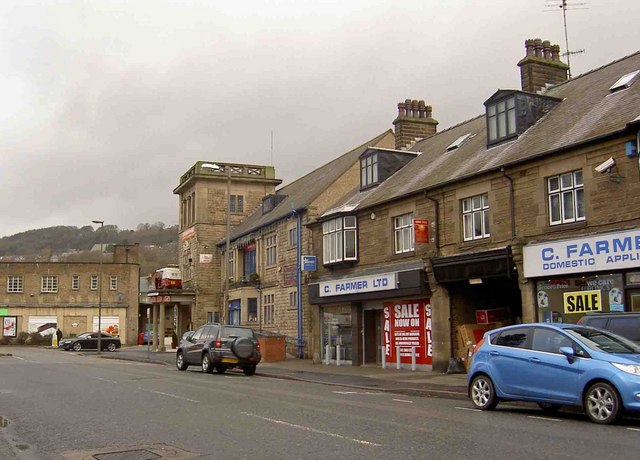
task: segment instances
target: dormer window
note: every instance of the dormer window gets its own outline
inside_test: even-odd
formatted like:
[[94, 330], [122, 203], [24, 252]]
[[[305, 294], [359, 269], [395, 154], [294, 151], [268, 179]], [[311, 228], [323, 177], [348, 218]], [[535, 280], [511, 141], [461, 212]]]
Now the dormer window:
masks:
[[487, 106], [488, 139], [489, 143], [493, 143], [502, 140], [515, 136], [517, 132], [516, 125], [516, 104], [515, 95], [506, 99], [501, 100]]
[[378, 153], [374, 153], [365, 157], [361, 158], [360, 162], [361, 170], [361, 188], [365, 188], [372, 185], [379, 183], [378, 170]]
[[561, 102], [560, 98], [514, 90], [499, 90], [484, 103], [486, 110], [487, 136], [487, 145], [489, 146], [509, 140], [523, 133]]

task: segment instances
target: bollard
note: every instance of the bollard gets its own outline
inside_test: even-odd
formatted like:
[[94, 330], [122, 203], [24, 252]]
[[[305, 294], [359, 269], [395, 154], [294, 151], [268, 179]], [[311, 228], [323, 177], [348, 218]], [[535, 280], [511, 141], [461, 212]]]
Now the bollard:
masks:
[[385, 351], [386, 351], [384, 346], [382, 346], [380, 347], [381, 353], [381, 357], [382, 369], [386, 369], [386, 355]]
[[330, 345], [326, 345], [325, 350], [325, 365], [329, 365], [330, 363]]
[[396, 364], [396, 369], [400, 369], [401, 367], [401, 360], [400, 351], [401, 347], [400, 346], [396, 346], [397, 355]]
[[340, 345], [336, 345], [336, 365], [339, 366], [341, 365], [341, 358], [340, 353], [341, 355], [341, 349]]
[[414, 346], [412, 346], [411, 355], [412, 361], [411, 366], [411, 370], [414, 371], [416, 370], [416, 347]]

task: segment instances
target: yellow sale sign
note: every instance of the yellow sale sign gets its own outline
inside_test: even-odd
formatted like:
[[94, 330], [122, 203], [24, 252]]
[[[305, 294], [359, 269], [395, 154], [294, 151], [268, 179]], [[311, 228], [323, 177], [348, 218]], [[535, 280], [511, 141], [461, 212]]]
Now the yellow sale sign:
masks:
[[598, 312], [602, 311], [601, 292], [600, 290], [591, 290], [589, 291], [581, 291], [564, 293], [564, 310], [565, 314], [570, 314], [594, 312]]

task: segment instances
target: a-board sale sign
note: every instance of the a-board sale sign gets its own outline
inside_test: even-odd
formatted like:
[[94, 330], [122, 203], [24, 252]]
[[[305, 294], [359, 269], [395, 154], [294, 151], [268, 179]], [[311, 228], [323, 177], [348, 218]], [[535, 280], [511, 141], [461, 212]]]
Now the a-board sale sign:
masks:
[[412, 348], [415, 346], [416, 364], [431, 365], [433, 352], [432, 345], [432, 309], [428, 299], [424, 300], [413, 300], [393, 302], [384, 302], [384, 308], [383, 327], [386, 362], [396, 362], [397, 349], [399, 345], [401, 363], [412, 364]]

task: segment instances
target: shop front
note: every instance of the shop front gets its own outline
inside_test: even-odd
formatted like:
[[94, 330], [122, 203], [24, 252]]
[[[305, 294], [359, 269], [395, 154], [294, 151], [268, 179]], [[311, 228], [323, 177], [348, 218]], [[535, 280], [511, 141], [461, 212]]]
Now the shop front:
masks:
[[602, 312], [621, 312], [640, 311], [640, 229], [612, 232], [585, 237], [531, 244], [524, 246], [524, 276], [535, 280], [535, 300], [538, 321], [576, 323], [585, 315]]
[[314, 356], [318, 356], [322, 363], [336, 365], [380, 365], [384, 363], [396, 365], [399, 352], [401, 367], [409, 367], [413, 364], [417, 367], [430, 366], [432, 353], [431, 336], [431, 307], [428, 296], [429, 292], [421, 262], [397, 267], [394, 271], [382, 269], [356, 273], [349, 277], [334, 279], [326, 279], [309, 285], [309, 302], [318, 308], [319, 327], [314, 329], [320, 340], [314, 340], [318, 349], [312, 350]]

